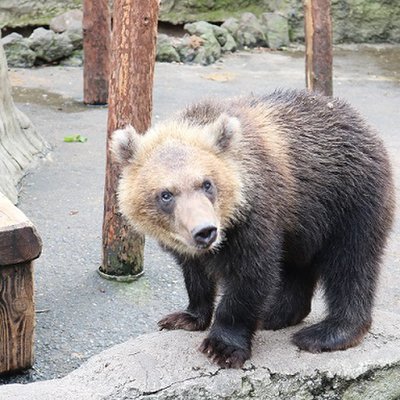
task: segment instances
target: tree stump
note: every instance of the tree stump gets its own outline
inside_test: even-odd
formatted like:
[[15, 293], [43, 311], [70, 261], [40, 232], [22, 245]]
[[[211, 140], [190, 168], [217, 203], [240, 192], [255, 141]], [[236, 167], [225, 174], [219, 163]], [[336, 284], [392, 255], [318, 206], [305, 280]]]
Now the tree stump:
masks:
[[40, 238], [33, 225], [22, 212], [15, 207], [6, 197], [0, 194], [0, 374], [30, 368], [33, 364], [34, 357], [33, 344], [35, 318], [33, 276], [32, 260], [40, 256], [42, 246]]
[[8, 70], [4, 50], [0, 42], [0, 90], [1, 94], [0, 99], [0, 191], [8, 197], [12, 202], [17, 203], [17, 193], [16, 185], [23, 175], [25, 169], [31, 162], [35, 155], [39, 154], [45, 149], [45, 142], [35, 130], [28, 118], [16, 108], [13, 102], [11, 94], [11, 86], [8, 77]]

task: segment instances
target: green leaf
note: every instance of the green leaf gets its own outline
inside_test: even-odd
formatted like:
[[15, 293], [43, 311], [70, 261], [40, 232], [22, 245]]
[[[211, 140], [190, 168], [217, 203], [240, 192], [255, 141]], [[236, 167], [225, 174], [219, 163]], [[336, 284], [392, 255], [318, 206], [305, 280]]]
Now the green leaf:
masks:
[[88, 139], [89, 138], [79, 135], [77, 136], [79, 136], [78, 141], [82, 143], [85, 143]]
[[87, 137], [77, 134], [78, 135], [73, 135], [64, 137], [64, 142], [70, 143], [73, 142], [85, 143], [88, 139]]

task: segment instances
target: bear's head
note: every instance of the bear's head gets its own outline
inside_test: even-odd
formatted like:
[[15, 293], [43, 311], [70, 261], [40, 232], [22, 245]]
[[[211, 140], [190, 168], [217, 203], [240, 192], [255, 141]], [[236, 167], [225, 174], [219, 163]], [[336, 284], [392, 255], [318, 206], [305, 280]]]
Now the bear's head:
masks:
[[183, 119], [173, 120], [158, 124], [143, 135], [139, 134], [130, 126], [114, 132], [111, 144], [111, 150], [115, 158], [123, 166], [119, 185], [118, 196], [120, 210], [137, 231], [143, 234], [152, 236], [167, 247], [182, 254], [194, 255], [217, 250], [224, 237], [224, 230], [238, 218], [243, 202], [243, 177], [238, 149], [241, 138], [241, 126], [238, 119], [223, 114], [213, 122], [202, 126], [188, 122]]

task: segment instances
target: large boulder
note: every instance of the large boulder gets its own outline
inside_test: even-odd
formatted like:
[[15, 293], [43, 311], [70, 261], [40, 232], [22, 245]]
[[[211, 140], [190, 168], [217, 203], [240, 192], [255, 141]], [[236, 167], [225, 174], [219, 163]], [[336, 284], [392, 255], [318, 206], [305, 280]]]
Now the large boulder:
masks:
[[244, 13], [240, 18], [238, 22], [238, 27], [235, 35], [233, 35], [236, 41], [240, 47], [258, 47], [256, 46], [264, 47], [268, 47], [268, 40], [266, 36], [265, 31], [263, 27], [258, 19], [255, 14], [249, 13]]
[[256, 332], [252, 358], [244, 364], [243, 369], [233, 370], [220, 369], [197, 350], [204, 336], [205, 332], [188, 332], [180, 331], [160, 332], [144, 335], [114, 347], [94, 357], [77, 370], [61, 379], [25, 384], [4, 385], [0, 387], [0, 400], [123, 400], [147, 399], [156, 400], [240, 400], [253, 398], [266, 400], [287, 399], [307, 400], [316, 399], [372, 400], [397, 399], [400, 395], [400, 334], [398, 328], [400, 321], [398, 315], [380, 312], [375, 317], [375, 324], [370, 335], [357, 347], [342, 352], [315, 354], [300, 352], [290, 341], [290, 336], [298, 327], [272, 332]]
[[64, 32], [68, 30], [78, 30], [82, 31], [82, 26], [83, 12], [80, 10], [71, 10], [64, 13], [53, 18], [50, 22], [50, 29], [56, 33], [60, 33]]
[[165, 34], [159, 34], [157, 39], [156, 60], [162, 62], [180, 62], [180, 57], [176, 49], [172, 38]]
[[83, 12], [80, 10], [71, 10], [55, 17], [50, 21], [50, 29], [54, 32], [64, 34], [70, 41], [74, 49], [83, 49]]
[[37, 57], [47, 62], [51, 62], [56, 61], [69, 56], [72, 54], [74, 48], [67, 32], [61, 33], [63, 34], [58, 34], [50, 30], [42, 28], [36, 28], [33, 32], [29, 38], [30, 42], [30, 46], [32, 50], [36, 53]]
[[28, 118], [20, 111], [14, 105], [11, 94], [11, 86], [8, 77], [8, 71], [5, 53], [0, 42], [0, 86], [1, 90], [0, 105], [0, 191], [4, 194], [12, 201], [16, 204], [18, 196], [16, 185], [23, 175], [25, 170], [30, 164], [36, 155], [41, 154], [45, 148], [45, 144], [43, 140], [37, 132]]
[[13, 67], [17, 67], [28, 68], [33, 66], [35, 62], [36, 58], [36, 53], [30, 48], [30, 44], [28, 40], [21, 35], [15, 32], [14, 32], [1, 39], [1, 43], [4, 49], [9, 66]]
[[[220, 28], [204, 21], [200, 21], [200, 22], [185, 24], [184, 29], [191, 35], [189, 39], [183, 41], [183, 45], [189, 46], [189, 57], [185, 56], [181, 60], [185, 62], [191, 62], [206, 65], [213, 63], [221, 57], [222, 53], [222, 46], [215, 34], [215, 30]], [[222, 39], [226, 44], [226, 38]], [[221, 32], [219, 32], [220, 40], [221, 38]], [[182, 53], [182, 45], [181, 47], [181, 55]]]
[[184, 29], [192, 36], [184, 38], [179, 47], [179, 51], [181, 55], [181, 60], [185, 62], [192, 62], [204, 65], [207, 65], [213, 63], [220, 58], [223, 53], [236, 51], [237, 47], [236, 43], [234, 39], [227, 29], [204, 21], [200, 21], [198, 22], [185, 24]]
[[228, 51], [232, 51], [232, 41], [235, 42], [232, 36], [228, 30], [215, 24], [211, 24], [205, 21], [200, 21], [198, 22], [185, 24], [184, 29], [192, 35], [195, 35], [206, 38], [210, 35], [216, 38], [223, 51], [225, 46], [230, 47]]
[[268, 44], [271, 49], [279, 49], [288, 46], [290, 42], [289, 39], [289, 30], [288, 21], [287, 17], [282, 14], [277, 12], [267, 13], [262, 14], [261, 19], [261, 24], [264, 30], [265, 34], [268, 39]]

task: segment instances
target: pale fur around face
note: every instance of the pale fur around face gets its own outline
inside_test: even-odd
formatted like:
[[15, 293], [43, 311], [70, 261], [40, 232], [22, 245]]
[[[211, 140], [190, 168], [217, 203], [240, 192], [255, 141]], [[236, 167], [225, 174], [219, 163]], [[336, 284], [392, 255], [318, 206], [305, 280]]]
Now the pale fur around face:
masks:
[[123, 166], [127, 164], [132, 161], [137, 147], [137, 144], [140, 139], [140, 135], [136, 131], [131, 125], [127, 125], [125, 128], [117, 130], [112, 133], [112, 138], [110, 148], [112, 154], [115, 160]]
[[[211, 214], [208, 219], [215, 221], [219, 231], [218, 239], [211, 250], [217, 248], [223, 238], [223, 232], [235, 219], [243, 201], [243, 184], [240, 167], [233, 156], [240, 137], [240, 123], [237, 119], [223, 115], [211, 125], [198, 126], [174, 120], [157, 125], [142, 136], [137, 135], [134, 140], [125, 140], [122, 147], [124, 156], [126, 144], [134, 146], [133, 158], [128, 157], [129, 161], [123, 170], [118, 193], [121, 212], [139, 232], [152, 236], [170, 248], [186, 254], [197, 254], [200, 250], [194, 247], [188, 234], [182, 229], [181, 218], [176, 213], [183, 209], [190, 214], [199, 210], [189, 208], [197, 204], [194, 199], [205, 179], [211, 179], [216, 188], [217, 195], [212, 207], [207, 208]], [[170, 215], [161, 211], [157, 205], [157, 197], [162, 190], [167, 190], [174, 194], [177, 202], [174, 213]]]

